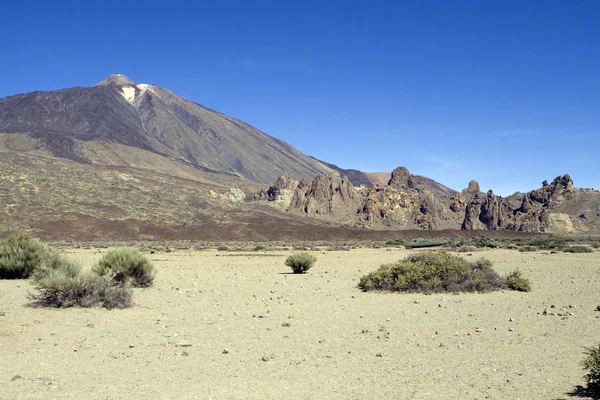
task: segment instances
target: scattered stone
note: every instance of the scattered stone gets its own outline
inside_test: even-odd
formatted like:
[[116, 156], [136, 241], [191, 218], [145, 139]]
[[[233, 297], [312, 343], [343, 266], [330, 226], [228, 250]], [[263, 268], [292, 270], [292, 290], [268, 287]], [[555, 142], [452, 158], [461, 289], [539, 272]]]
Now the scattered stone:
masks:
[[266, 362], [270, 360], [271, 359], [267, 356], [263, 356], [262, 359], [262, 361]]
[[16, 375], [12, 377], [11, 381], [15, 381], [20, 379], [24, 379], [19, 375]]
[[90, 328], [94, 328], [95, 327], [94, 324], [87, 324], [87, 327]]
[[383, 354], [381, 353], [376, 353], [376, 357], [383, 357]]
[[133, 348], [136, 346], [133, 344], [129, 344], [129, 348]]
[[599, 304], [596, 308], [596, 311], [600, 311], [600, 306]]
[[[5, 316], [5, 313], [4, 312], [0, 312], [0, 316]], [[600, 306], [599, 307], [600, 309]]]
[[224, 350], [223, 348], [222, 354], [229, 354], [229, 349], [225, 348]]

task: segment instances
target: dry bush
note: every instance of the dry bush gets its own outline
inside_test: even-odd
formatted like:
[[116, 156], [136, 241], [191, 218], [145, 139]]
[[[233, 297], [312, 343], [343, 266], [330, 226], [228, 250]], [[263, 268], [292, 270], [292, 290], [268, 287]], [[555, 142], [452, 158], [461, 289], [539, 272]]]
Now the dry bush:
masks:
[[529, 280], [523, 277], [519, 270], [515, 270], [506, 277], [506, 282], [509, 289], [519, 291], [527, 292], [531, 291], [531, 284]]
[[33, 301], [32, 305], [42, 307], [64, 308], [73, 307], [102, 307], [110, 309], [115, 308], [127, 308], [132, 306], [132, 291], [130, 287], [117, 283], [108, 277], [98, 276], [92, 273], [82, 274], [74, 277], [55, 272], [49, 274], [37, 282], [37, 288], [40, 294], [29, 295]]
[[460, 257], [447, 253], [427, 252], [409, 256], [395, 263], [382, 265], [379, 269], [362, 277], [358, 286], [364, 291], [375, 290], [410, 292], [484, 292], [504, 289], [508, 287], [506, 279], [503, 278], [492, 269], [492, 264], [489, 260], [481, 259], [475, 262], [470, 262]]
[[32, 277], [34, 281], [39, 282], [51, 276], [58, 275], [70, 278], [78, 277], [81, 273], [82, 268], [80, 264], [65, 259], [65, 258], [54, 252], [46, 258], [46, 262], [36, 270]]
[[586, 246], [572, 246], [565, 249], [564, 248], [564, 252], [577, 253], [592, 253], [595, 251], [591, 248]]
[[154, 267], [151, 263], [137, 248], [129, 247], [118, 247], [109, 249], [92, 269], [98, 276], [108, 276], [117, 283], [125, 283], [130, 281], [131, 285], [135, 287], [148, 287], [152, 285], [156, 272]]
[[469, 252], [467, 253], [473, 252], [480, 251], [480, 249], [474, 245], [464, 244], [459, 246], [453, 251], [460, 252]]

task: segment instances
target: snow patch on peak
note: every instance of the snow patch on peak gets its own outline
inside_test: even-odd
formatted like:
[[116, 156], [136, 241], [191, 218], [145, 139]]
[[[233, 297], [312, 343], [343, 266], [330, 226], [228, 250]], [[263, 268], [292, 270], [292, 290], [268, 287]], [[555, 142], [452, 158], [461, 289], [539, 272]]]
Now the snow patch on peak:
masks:
[[131, 86], [123, 86], [119, 89], [121, 89], [121, 93], [125, 99], [129, 102], [133, 104], [135, 100], [136, 94], [136, 88]]

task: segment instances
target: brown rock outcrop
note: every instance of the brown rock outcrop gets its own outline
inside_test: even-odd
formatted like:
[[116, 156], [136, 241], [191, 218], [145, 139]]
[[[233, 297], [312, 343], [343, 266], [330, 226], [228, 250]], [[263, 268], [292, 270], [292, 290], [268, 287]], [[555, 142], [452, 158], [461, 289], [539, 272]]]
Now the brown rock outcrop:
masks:
[[564, 201], [568, 197], [576, 191], [573, 186], [573, 182], [568, 174], [555, 178], [550, 185], [544, 180], [541, 188], [527, 193], [517, 193], [505, 198], [499, 198], [489, 191], [486, 196], [477, 195], [467, 204], [462, 229], [470, 230], [483, 229], [491, 230], [508, 229], [526, 232], [550, 232], [554, 230], [571, 231], [573, 225], [571, 221], [566, 221], [563, 213], [556, 212]]
[[[439, 229], [498, 230], [504, 229], [531, 232], [566, 232], [587, 231], [590, 224], [600, 224], [600, 192], [574, 188], [572, 181], [568, 175], [558, 177], [539, 189], [526, 193], [517, 193], [505, 198], [495, 195], [493, 191], [482, 193], [477, 182], [473, 181], [460, 193], [428, 183], [427, 178], [411, 175], [405, 167], [395, 169], [387, 186], [363, 187], [355, 188], [347, 178], [341, 178], [335, 174], [321, 175], [314, 178], [312, 182], [305, 180], [298, 182], [282, 177], [267, 191], [262, 190], [255, 195], [256, 199], [272, 198], [274, 193], [277, 200], [268, 202], [290, 212], [355, 226], [380, 229], [414, 229], [435, 230]], [[575, 198], [585, 199], [585, 213], [568, 209], [569, 202]], [[574, 220], [573, 213], [578, 212], [579, 219]], [[283, 201], [282, 192], [288, 193]]]

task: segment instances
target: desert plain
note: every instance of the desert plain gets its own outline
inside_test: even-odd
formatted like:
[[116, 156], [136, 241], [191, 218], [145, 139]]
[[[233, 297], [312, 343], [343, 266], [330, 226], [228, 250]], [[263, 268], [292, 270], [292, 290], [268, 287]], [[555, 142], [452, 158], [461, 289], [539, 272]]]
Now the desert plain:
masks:
[[[577, 386], [584, 386], [583, 347], [599, 344], [600, 328], [600, 253], [580, 254], [539, 252], [523, 253], [512, 250], [486, 250], [461, 255], [468, 259], [487, 257], [503, 276], [517, 268], [532, 282], [533, 290], [528, 293], [509, 291], [467, 294], [404, 294], [359, 291], [356, 284], [362, 275], [419, 250], [357, 248], [350, 251], [311, 251], [318, 260], [307, 274], [293, 275], [283, 261], [296, 251], [281, 249], [241, 252], [209, 250], [182, 250], [146, 253], [158, 270], [153, 287], [135, 290], [132, 309], [49, 309], [28, 307], [28, 295], [36, 290], [29, 280], [0, 281], [0, 356], [0, 399], [484, 399], [560, 399], [585, 398]], [[104, 249], [67, 249], [61, 250], [67, 257], [91, 268]]]

